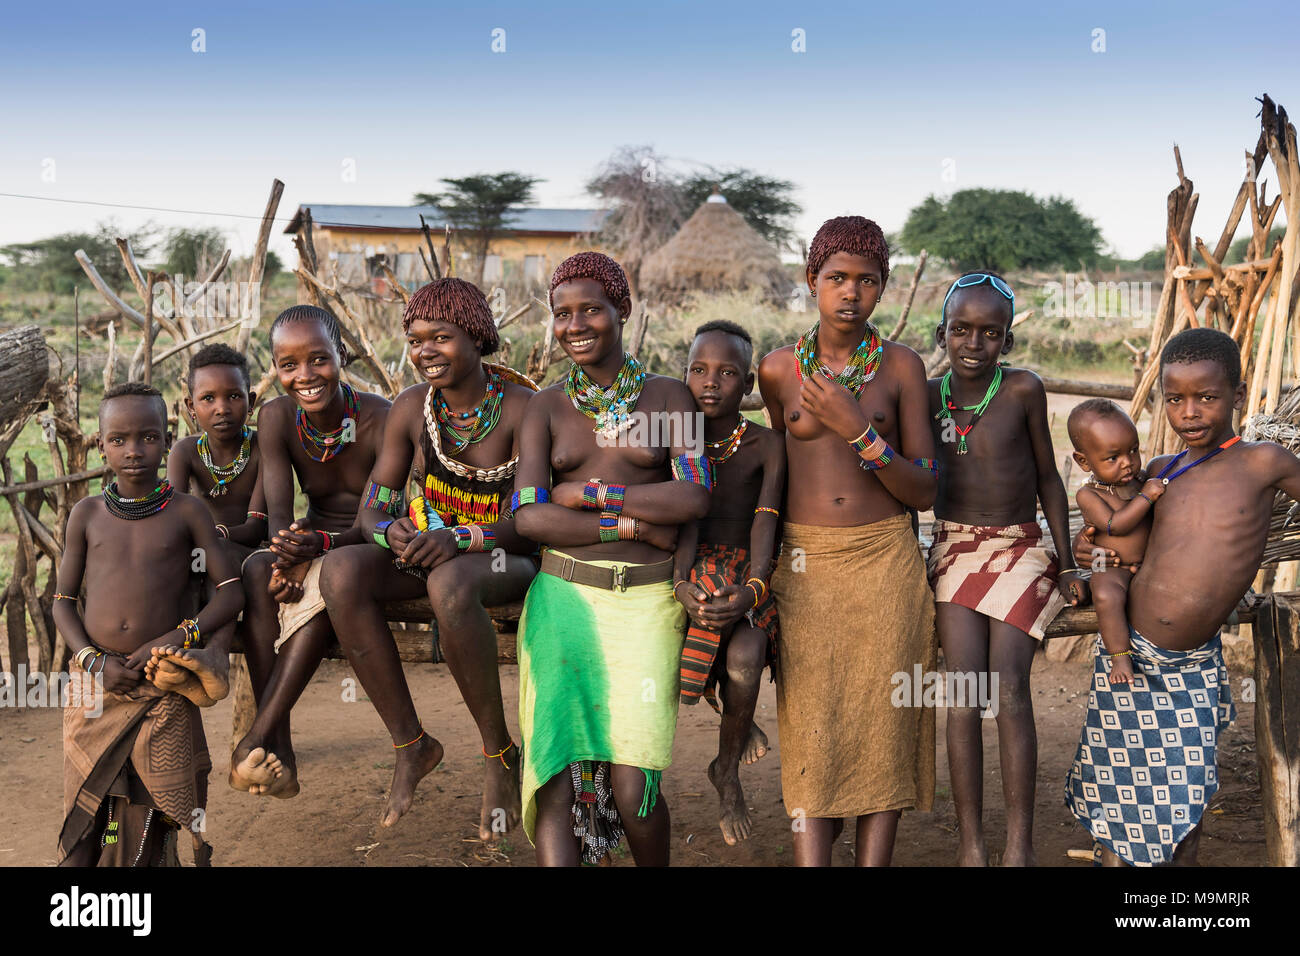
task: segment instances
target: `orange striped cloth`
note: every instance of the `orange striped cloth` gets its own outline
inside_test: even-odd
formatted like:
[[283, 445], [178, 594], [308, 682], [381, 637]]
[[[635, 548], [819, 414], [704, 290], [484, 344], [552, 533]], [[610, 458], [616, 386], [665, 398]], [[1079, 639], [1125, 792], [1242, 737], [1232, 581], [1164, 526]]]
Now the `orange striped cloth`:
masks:
[[927, 570], [936, 603], [954, 603], [1009, 624], [1041, 641], [1048, 625], [1066, 603], [1057, 589], [1058, 562], [1056, 554], [1042, 546], [1043, 531], [1037, 521], [1003, 527], [981, 527], [937, 519], [933, 527], [933, 539], [928, 555]]
[[[702, 694], [708, 697], [715, 710], [719, 709], [712, 693], [716, 678], [710, 676], [720, 643], [721, 633], [690, 620], [681, 656], [680, 681], [680, 700], [689, 705], [697, 703]], [[747, 549], [735, 546], [716, 544], [701, 544], [697, 549], [695, 562], [690, 573], [690, 580], [701, 585], [712, 594], [727, 584], [743, 585], [750, 575]], [[773, 665], [776, 656], [777, 620], [776, 606], [769, 591], [761, 603], [746, 615], [750, 623], [768, 635], [768, 666]]]

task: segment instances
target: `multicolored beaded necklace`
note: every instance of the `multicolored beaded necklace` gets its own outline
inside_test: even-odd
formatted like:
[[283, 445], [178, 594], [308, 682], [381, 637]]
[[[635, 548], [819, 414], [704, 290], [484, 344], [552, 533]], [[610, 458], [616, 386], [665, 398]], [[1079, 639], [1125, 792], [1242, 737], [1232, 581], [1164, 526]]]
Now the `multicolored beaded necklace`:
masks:
[[725, 438], [717, 442], [706, 442], [707, 456], [715, 463], [721, 463], [727, 461], [735, 452], [738, 448], [748, 425], [748, 420], [742, 415], [736, 428]]
[[325, 462], [337, 455], [345, 447], [344, 439], [350, 428], [354, 434], [359, 416], [359, 400], [354, 389], [346, 383], [342, 383], [340, 387], [343, 393], [345, 406], [343, 420], [338, 428], [328, 431], [321, 430], [313, 425], [301, 407], [296, 411], [296, 423], [299, 440], [304, 450], [311, 459], [318, 462]]
[[865, 385], [873, 379], [880, 367], [883, 355], [883, 347], [877, 331], [872, 324], [867, 323], [866, 330], [867, 334], [859, 344], [842, 371], [837, 376], [816, 356], [817, 338], [820, 322], [800, 337], [796, 343], [795, 350], [799, 382], [817, 372], [845, 387], [857, 397]]
[[116, 481], [110, 483], [103, 490], [103, 497], [108, 511], [116, 517], [126, 520], [139, 520], [153, 515], [164, 509], [172, 498], [174, 490], [167, 480], [164, 480], [149, 493], [137, 498], [126, 498], [120, 495]]
[[214, 487], [207, 493], [211, 497], [216, 497], [227, 493], [227, 485], [234, 481], [242, 472], [250, 459], [251, 447], [251, 432], [246, 426], [243, 430], [243, 440], [239, 453], [232, 462], [224, 466], [215, 465], [212, 459], [210, 446], [206, 432], [200, 435], [197, 446], [199, 457], [215, 482]]
[[453, 446], [451, 450], [453, 454], [485, 438], [496, 425], [499, 419], [504, 389], [500, 376], [488, 365], [484, 364], [483, 368], [487, 378], [487, 384], [484, 398], [473, 410], [460, 413], [454, 412], [442, 396], [441, 390], [437, 391], [434, 399], [437, 418]]
[[[959, 438], [957, 454], [968, 454], [967, 436], [984, 413], [993, 398], [997, 393], [1002, 382], [1003, 374], [1001, 365], [997, 365], [992, 379], [982, 400], [974, 405], [958, 406], [951, 401], [951, 386], [952, 370], [946, 373], [940, 384], [940, 399], [941, 409], [934, 416], [937, 421], [946, 417], [951, 420]], [[969, 423], [964, 427], [956, 424], [955, 412], [960, 410], [974, 412]]]
[[1156, 477], [1157, 480], [1161, 480], [1165, 486], [1169, 485], [1172, 481], [1191, 469], [1216, 456], [1241, 440], [1241, 435], [1236, 435], [1221, 444], [1217, 448], [1198, 459], [1180, 468], [1171, 475], [1169, 473], [1182, 458], [1188, 454], [1188, 448], [1174, 457]]
[[565, 391], [576, 409], [595, 421], [593, 431], [601, 433], [611, 440], [631, 425], [631, 415], [640, 396], [646, 373], [643, 365], [629, 353], [625, 353], [623, 363], [614, 382], [609, 387], [603, 387], [593, 381], [577, 363], [572, 364], [565, 383]]

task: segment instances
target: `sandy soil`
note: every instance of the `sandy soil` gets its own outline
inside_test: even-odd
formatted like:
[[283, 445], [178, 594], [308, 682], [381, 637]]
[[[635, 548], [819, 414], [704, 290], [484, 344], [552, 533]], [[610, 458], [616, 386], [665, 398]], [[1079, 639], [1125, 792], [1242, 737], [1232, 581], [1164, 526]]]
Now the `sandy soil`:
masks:
[[[207, 823], [217, 865], [383, 865], [533, 865], [535, 853], [521, 832], [510, 833], [498, 849], [487, 848], [476, 839], [482, 763], [472, 723], [448, 670], [434, 665], [408, 665], [408, 676], [425, 725], [448, 746], [445, 763], [422, 783], [412, 811], [390, 831], [377, 826], [392, 769], [392, 751], [377, 715], [363, 696], [353, 703], [342, 700], [350, 669], [342, 662], [325, 663], [293, 714], [303, 789], [299, 797], [284, 801], [238, 794], [226, 785], [231, 707], [229, 699], [204, 713], [215, 764]], [[673, 863], [688, 866], [780, 866], [791, 862], [790, 824], [780, 800], [779, 754], [774, 687], [764, 684], [757, 717], [777, 749], [741, 775], [755, 822], [755, 836], [736, 849], [724, 845], [717, 824], [717, 798], [704, 773], [716, 750], [717, 718], [705, 704], [682, 710], [672, 766], [665, 774], [664, 787], [673, 815]], [[61, 714], [53, 709], [0, 709], [0, 866], [52, 866], [62, 813]], [[1067, 859], [1066, 850], [1089, 846], [1083, 832], [1063, 806], [1061, 789], [1082, 725], [1091, 665], [1085, 662], [1050, 662], [1040, 655], [1032, 672], [1040, 755], [1035, 838], [1041, 864], [1087, 866]], [[1266, 862], [1253, 733], [1253, 704], [1238, 701], [1238, 722], [1226, 733], [1220, 755], [1221, 787], [1207, 816], [1201, 861], [1208, 865], [1262, 865]], [[948, 866], [956, 852], [955, 821], [949, 792], [941, 710], [937, 747], [938, 789], [933, 813], [907, 813], [901, 823], [895, 859], [897, 865]], [[996, 860], [1005, 833], [995, 728], [989, 720], [985, 735], [986, 815], [990, 848]], [[510, 665], [502, 668], [508, 716], [516, 710], [517, 671]], [[852, 863], [851, 842], [836, 846], [836, 865]], [[1241, 674], [1233, 674], [1234, 697], [1240, 697]], [[626, 855], [614, 865], [632, 865]]]

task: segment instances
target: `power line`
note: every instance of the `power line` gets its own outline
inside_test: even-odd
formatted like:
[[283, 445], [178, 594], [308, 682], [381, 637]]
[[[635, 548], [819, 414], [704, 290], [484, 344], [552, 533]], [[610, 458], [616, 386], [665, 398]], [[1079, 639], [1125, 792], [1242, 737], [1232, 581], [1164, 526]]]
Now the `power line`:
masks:
[[[83, 200], [0, 192], [0, 197], [30, 200], [146, 211], [173, 213], [189, 215], [216, 216], [261, 221], [263, 216], [225, 212], [179, 209], [98, 201]], [[293, 217], [273, 217], [274, 222], [291, 222]]]

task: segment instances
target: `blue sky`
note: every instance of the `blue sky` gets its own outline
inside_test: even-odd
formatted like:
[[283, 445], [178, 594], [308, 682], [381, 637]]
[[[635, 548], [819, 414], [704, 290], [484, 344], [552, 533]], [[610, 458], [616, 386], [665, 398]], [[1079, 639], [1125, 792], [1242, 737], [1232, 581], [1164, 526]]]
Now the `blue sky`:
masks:
[[[1179, 142], [1187, 172], [1202, 193], [1195, 232], [1213, 242], [1241, 179], [1243, 151], [1259, 133], [1253, 98], [1266, 91], [1284, 105], [1300, 111], [1300, 74], [1291, 48], [1300, 19], [1296, 3], [1254, 3], [1245, 14], [1211, 3], [1007, 3], [991, 8], [945, 1], [889, 7], [827, 3], [491, 4], [348, 3], [42, 4], [8, 5], [0, 21], [0, 192], [235, 214], [231, 217], [162, 213], [0, 197], [0, 244], [85, 228], [110, 215], [123, 225], [216, 225], [226, 230], [237, 255], [248, 253], [272, 177], [287, 182], [280, 214], [287, 219], [300, 202], [406, 204], [416, 191], [437, 191], [440, 177], [512, 169], [542, 177], [540, 205], [590, 206], [582, 185], [602, 159], [622, 145], [650, 144], [683, 168], [743, 166], [796, 182], [804, 212], [797, 225], [807, 238], [826, 217], [851, 212], [870, 216], [892, 231], [927, 194], [979, 186], [1070, 196], [1121, 254], [1137, 255], [1162, 241], [1165, 195], [1175, 182], [1171, 146]], [[203, 29], [206, 52], [192, 51], [194, 29]], [[505, 52], [492, 52], [495, 29], [504, 30]], [[794, 30], [803, 30], [806, 52], [792, 50]], [[1093, 52], [1097, 29], [1104, 30], [1104, 52]], [[279, 227], [272, 247], [288, 255]]]

